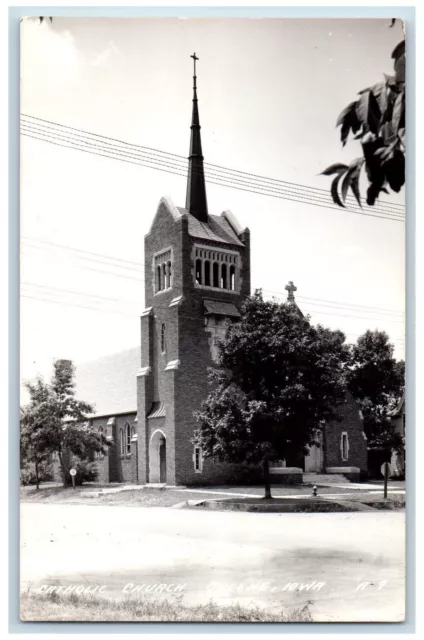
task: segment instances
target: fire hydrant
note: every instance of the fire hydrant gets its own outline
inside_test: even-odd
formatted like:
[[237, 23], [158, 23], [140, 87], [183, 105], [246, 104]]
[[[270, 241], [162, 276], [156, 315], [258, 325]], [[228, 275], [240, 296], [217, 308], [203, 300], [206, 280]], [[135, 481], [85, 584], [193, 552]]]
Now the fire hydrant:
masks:
[[316, 497], [317, 495], [317, 488], [316, 484], [313, 488], [313, 496]]

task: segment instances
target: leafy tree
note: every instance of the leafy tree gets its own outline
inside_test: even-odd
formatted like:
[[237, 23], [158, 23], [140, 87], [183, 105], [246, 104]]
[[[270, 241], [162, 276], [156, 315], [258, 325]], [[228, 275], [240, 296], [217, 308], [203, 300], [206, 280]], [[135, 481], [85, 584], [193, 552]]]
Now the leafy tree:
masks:
[[324, 421], [337, 418], [335, 406], [345, 398], [344, 370], [349, 357], [349, 350], [345, 342], [345, 336], [339, 331], [332, 331], [321, 326], [313, 327], [294, 304], [264, 301], [260, 290], [244, 303], [240, 322], [229, 326], [225, 339], [218, 342], [219, 356], [218, 369], [211, 370], [210, 377], [215, 386], [196, 415], [198, 425], [192, 442], [201, 447], [205, 457], [213, 457], [223, 461], [239, 463], [244, 461], [263, 465], [266, 498], [271, 497], [269, 478], [269, 461], [290, 458], [307, 453], [307, 445], [317, 444], [317, 437]]
[[348, 105], [339, 115], [335, 126], [340, 126], [341, 142], [344, 147], [350, 133], [361, 142], [363, 155], [353, 161], [349, 166], [341, 163], [332, 164], [321, 173], [325, 175], [335, 175], [331, 187], [331, 193], [334, 203], [343, 207], [350, 187], [359, 205], [362, 206], [359, 184], [361, 171], [364, 166], [369, 184], [367, 191], [367, 205], [374, 205], [381, 192], [388, 193], [387, 186], [395, 192], [400, 191], [405, 182], [405, 40], [401, 40], [392, 52], [394, 63], [394, 75], [384, 75], [384, 80], [359, 92], [359, 97]]
[[52, 396], [50, 388], [43, 382], [41, 378], [38, 378], [35, 383], [27, 383], [26, 386], [30, 395], [30, 403], [25, 407], [21, 408], [20, 453], [21, 453], [21, 467], [25, 469], [29, 467], [33, 467], [35, 476], [35, 481], [37, 490], [39, 489], [39, 485], [42, 478], [42, 470], [48, 462], [51, 454], [51, 445], [49, 437], [51, 432], [52, 424]]
[[352, 348], [352, 366], [348, 374], [348, 386], [361, 408], [364, 420], [364, 429], [370, 448], [382, 448], [390, 451], [401, 447], [401, 437], [396, 432], [389, 415], [390, 411], [396, 407], [402, 396], [405, 386], [405, 365], [404, 361], [397, 362], [393, 356], [394, 348], [385, 332], [367, 330]]
[[94, 408], [88, 403], [78, 400], [75, 396], [75, 385], [74, 378], [75, 368], [72, 362], [68, 360], [56, 360], [53, 365], [54, 369], [51, 383], [47, 384], [39, 379], [36, 385], [27, 384], [31, 399], [29, 405], [22, 409], [23, 427], [21, 434], [21, 450], [28, 451], [26, 431], [34, 432], [36, 427], [37, 437], [33, 433], [32, 438], [40, 442], [39, 451], [50, 455], [57, 452], [59, 459], [63, 484], [67, 484], [70, 467], [70, 455], [74, 455], [81, 460], [89, 460], [94, 452], [106, 453], [107, 449], [111, 444], [103, 434], [97, 432], [90, 423], [88, 416], [94, 412]]

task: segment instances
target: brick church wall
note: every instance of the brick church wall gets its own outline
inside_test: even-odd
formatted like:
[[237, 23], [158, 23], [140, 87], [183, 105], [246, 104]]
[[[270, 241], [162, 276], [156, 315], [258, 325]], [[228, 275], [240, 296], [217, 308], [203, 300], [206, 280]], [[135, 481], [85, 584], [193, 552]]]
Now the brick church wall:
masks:
[[[345, 403], [338, 408], [338, 412], [341, 417], [341, 422], [334, 421], [326, 425], [324, 433], [324, 444], [325, 450], [324, 467], [358, 467], [364, 475], [367, 469], [367, 444], [363, 434], [363, 421], [360, 416], [359, 408], [353, 397], [349, 394], [347, 394]], [[347, 432], [349, 448], [347, 461], [342, 459], [341, 442], [342, 432]]]

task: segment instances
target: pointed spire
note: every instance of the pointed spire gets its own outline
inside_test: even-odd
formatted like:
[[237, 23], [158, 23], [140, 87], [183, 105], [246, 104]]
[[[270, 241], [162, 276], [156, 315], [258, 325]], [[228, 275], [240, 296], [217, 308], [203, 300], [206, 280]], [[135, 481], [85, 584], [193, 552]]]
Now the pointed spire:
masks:
[[186, 209], [201, 222], [208, 222], [208, 216], [205, 181], [203, 159], [201, 142], [199, 114], [198, 110], [197, 87], [196, 82], [197, 78], [196, 73], [196, 60], [199, 60], [195, 53], [191, 56], [194, 62], [193, 91], [193, 102], [189, 159], [186, 199]]

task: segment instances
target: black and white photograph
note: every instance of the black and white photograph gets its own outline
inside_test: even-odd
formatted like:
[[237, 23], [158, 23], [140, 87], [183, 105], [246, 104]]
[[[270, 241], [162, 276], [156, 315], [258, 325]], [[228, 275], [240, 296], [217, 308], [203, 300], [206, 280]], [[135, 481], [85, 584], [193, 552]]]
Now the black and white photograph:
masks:
[[61, 17], [44, 15], [20, 18], [20, 617], [22, 622], [106, 622], [399, 623], [406, 620], [406, 480], [405, 323], [405, 160], [406, 156], [405, 71], [408, 22], [400, 18]]

